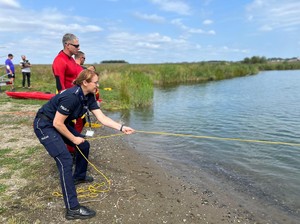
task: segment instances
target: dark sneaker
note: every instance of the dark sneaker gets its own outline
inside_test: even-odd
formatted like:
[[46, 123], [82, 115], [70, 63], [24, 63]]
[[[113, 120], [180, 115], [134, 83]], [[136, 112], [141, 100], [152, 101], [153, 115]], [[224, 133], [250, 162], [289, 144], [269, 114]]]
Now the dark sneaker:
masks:
[[70, 220], [79, 219], [86, 219], [94, 217], [96, 214], [96, 212], [92, 210], [87, 207], [83, 206], [80, 206], [78, 209], [74, 210], [67, 209], [66, 215], [66, 219]]
[[83, 183], [89, 183], [94, 181], [94, 178], [90, 176], [86, 176], [85, 179], [75, 179], [74, 182], [75, 185]]

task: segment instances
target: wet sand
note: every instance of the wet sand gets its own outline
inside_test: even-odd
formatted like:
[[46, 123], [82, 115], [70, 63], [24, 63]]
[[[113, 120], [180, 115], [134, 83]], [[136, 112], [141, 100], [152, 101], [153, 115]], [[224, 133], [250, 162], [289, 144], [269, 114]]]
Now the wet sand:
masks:
[[[271, 208], [266, 213], [256, 206], [259, 202], [254, 198], [248, 198], [243, 195], [237, 195], [234, 189], [224, 183], [218, 183], [200, 170], [193, 171], [198, 181], [187, 182], [184, 175], [180, 176], [175, 172], [173, 172], [158, 162], [151, 159], [128, 145], [125, 138], [130, 138], [130, 136], [114, 136], [107, 138], [91, 140], [91, 147], [90, 160], [112, 181], [111, 191], [100, 196], [95, 201], [91, 200], [82, 200], [80, 201], [97, 211], [97, 216], [86, 223], [297, 223], [296, 221], [283, 213], [279, 213]], [[109, 129], [101, 128], [96, 131], [95, 136], [109, 136], [116, 133]], [[89, 170], [96, 180], [96, 182], [103, 178], [90, 166]], [[182, 170], [186, 169], [182, 166]]]
[[[92, 198], [80, 198], [80, 203], [97, 211], [96, 217], [83, 221], [66, 221], [63, 198], [52, 196], [52, 192], [60, 190], [59, 178], [54, 160], [42, 149], [37, 151], [27, 162], [34, 159], [33, 163], [38, 161], [43, 170], [32, 170], [34, 179], [24, 177], [17, 172], [8, 180], [4, 179], [6, 185], [10, 186], [8, 191], [2, 195], [7, 201], [0, 201], [2, 208], [0, 215], [2, 223], [16, 223], [106, 223], [143, 224], [170, 223], [174, 224], [181, 223], [271, 223], [300, 223], [299, 218], [268, 205], [261, 205], [259, 198], [254, 198], [237, 190], [237, 186], [230, 186], [226, 181], [218, 181], [212, 176], [199, 169], [191, 170], [179, 164], [174, 164], [170, 161], [166, 163], [143, 154], [140, 150], [129, 145], [126, 140], [132, 136], [113, 136], [120, 133], [107, 128], [96, 128], [95, 133], [95, 138], [90, 140], [91, 147], [89, 160], [111, 180], [111, 188], [109, 192], [101, 193]], [[13, 147], [17, 153], [21, 153], [31, 147], [36, 148], [41, 146], [34, 134], [31, 125], [18, 126], [19, 122], [14, 122], [14, 126], [5, 125], [1, 128], [3, 137], [2, 148]], [[10, 113], [10, 120], [23, 119], [25, 115], [31, 120], [33, 115], [26, 110], [33, 109], [29, 107], [22, 107], [26, 112], [16, 114]], [[90, 165], [88, 173], [95, 178], [95, 183], [100, 183], [106, 180]], [[5, 104], [1, 111], [11, 111], [11, 104]], [[4, 121], [8, 118], [4, 112], [0, 117]], [[8, 132], [13, 133], [10, 138], [4, 139]], [[87, 187], [87, 184], [82, 184], [77, 187]], [[100, 136], [111, 136], [105, 139]], [[18, 139], [13, 138], [18, 135]]]

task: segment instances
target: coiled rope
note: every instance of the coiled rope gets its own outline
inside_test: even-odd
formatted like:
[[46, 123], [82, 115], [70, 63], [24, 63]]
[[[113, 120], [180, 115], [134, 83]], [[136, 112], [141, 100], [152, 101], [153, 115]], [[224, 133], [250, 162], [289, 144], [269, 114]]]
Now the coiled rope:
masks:
[[[77, 188], [76, 190], [78, 199], [79, 198], [93, 198], [98, 197], [99, 193], [103, 193], [108, 192], [110, 191], [111, 183], [111, 182], [104, 173], [99, 170], [94, 164], [90, 162], [82, 152], [76, 144], [76, 148], [88, 163], [89, 164], [104, 178], [106, 182], [98, 183], [97, 183], [93, 185], [89, 185], [88, 187], [84, 188], [85, 187]], [[58, 192], [53, 192], [52, 195], [57, 197], [61, 197], [63, 196], [62, 193]]]

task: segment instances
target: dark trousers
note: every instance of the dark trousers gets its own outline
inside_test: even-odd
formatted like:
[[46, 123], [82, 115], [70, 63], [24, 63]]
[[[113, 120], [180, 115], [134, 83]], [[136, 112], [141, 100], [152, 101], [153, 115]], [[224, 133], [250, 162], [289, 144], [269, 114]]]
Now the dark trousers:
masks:
[[[72, 176], [72, 168], [73, 160], [71, 155], [66, 146], [66, 144], [76, 147], [73, 143], [61, 135], [53, 126], [53, 122], [42, 118], [36, 117], [34, 121], [34, 131], [39, 140], [43, 145], [52, 158], [53, 157], [56, 162], [60, 175], [60, 181], [64, 200], [66, 208], [73, 208], [79, 205], [77, 197], [76, 189], [74, 183], [74, 179], [84, 179], [86, 176], [87, 167], [88, 163], [85, 159], [80, 152], [76, 153], [75, 170]], [[86, 140], [85, 142], [77, 146], [88, 159], [90, 144]], [[73, 127], [67, 125], [68, 130], [75, 136], [83, 136], [76, 131]]]
[[29, 72], [22, 72], [23, 79], [22, 82], [22, 86], [25, 87], [25, 82], [27, 78], [27, 84], [29, 88], [30, 86], [30, 77], [31, 73]]

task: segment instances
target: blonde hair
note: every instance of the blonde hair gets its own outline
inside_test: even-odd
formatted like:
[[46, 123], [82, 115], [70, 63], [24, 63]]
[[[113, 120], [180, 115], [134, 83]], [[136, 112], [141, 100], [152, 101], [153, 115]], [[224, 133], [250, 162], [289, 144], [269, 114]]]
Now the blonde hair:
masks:
[[80, 85], [84, 82], [82, 81], [87, 81], [88, 83], [92, 81], [92, 79], [94, 76], [98, 76], [99, 78], [99, 74], [98, 73], [88, 69], [83, 69], [85, 70], [82, 70], [76, 79], [73, 83], [76, 85]]

